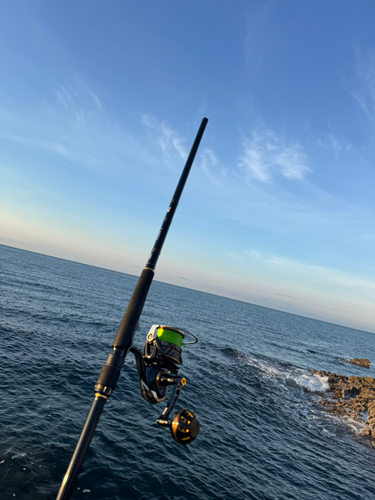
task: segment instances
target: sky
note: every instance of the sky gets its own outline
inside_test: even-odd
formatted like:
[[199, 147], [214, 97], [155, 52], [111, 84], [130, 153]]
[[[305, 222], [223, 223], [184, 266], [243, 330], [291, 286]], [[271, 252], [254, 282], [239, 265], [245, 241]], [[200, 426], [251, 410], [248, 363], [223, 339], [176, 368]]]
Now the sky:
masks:
[[375, 3], [371, 0], [158, 0], [127, 1], [113, 0], [36, 0], [32, 2], [1, 1], [0, 10], [0, 243], [15, 247], [137, 275], [145, 265], [202, 118], [210, 119], [156, 270], [154, 279], [375, 333]]

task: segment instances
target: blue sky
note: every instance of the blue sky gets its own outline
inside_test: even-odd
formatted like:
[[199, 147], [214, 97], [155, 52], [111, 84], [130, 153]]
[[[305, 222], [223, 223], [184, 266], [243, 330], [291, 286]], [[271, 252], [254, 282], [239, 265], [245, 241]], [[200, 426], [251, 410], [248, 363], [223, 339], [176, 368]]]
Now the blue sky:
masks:
[[49, 1], [17, 2], [5, 0], [0, 5], [0, 146], [0, 243], [138, 275], [150, 252], [201, 119], [210, 118], [201, 146], [157, 267], [155, 279], [319, 319], [375, 332], [375, 29], [375, 3], [368, 0], [296, 0], [254, 1], [228, 0], [150, 1]]

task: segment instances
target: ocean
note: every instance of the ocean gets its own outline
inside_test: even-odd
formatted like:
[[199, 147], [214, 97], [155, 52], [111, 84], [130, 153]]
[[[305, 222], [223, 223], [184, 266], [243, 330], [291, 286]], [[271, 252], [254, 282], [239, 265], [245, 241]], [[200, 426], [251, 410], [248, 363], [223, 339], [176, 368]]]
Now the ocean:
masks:
[[[155, 500], [268, 499], [338, 500], [375, 498], [375, 449], [365, 446], [359, 437], [364, 424], [327, 413], [319, 404], [320, 392], [328, 387], [326, 379], [312, 375], [311, 368], [347, 375], [375, 376], [375, 335], [226, 298], [153, 281], [134, 341], [141, 349], [151, 324], [171, 324], [190, 330], [200, 338], [198, 344], [184, 348], [182, 371], [187, 380], [177, 407], [186, 407], [197, 413], [201, 426], [200, 435], [186, 448], [174, 442], [168, 431], [154, 423], [164, 407], [162, 402], [151, 407], [142, 399], [133, 354], [127, 357], [114, 394], [105, 407], [72, 496], [73, 499], [106, 500], [144, 499]], [[138, 278], [133, 276], [0, 245], [1, 310], [0, 315], [0, 362], [2, 382], [0, 413], [0, 500], [38, 500], [55, 498], [93, 399], [95, 381], [110, 351], [112, 341]], [[366, 357], [373, 363], [368, 371], [346, 361], [354, 357]]]

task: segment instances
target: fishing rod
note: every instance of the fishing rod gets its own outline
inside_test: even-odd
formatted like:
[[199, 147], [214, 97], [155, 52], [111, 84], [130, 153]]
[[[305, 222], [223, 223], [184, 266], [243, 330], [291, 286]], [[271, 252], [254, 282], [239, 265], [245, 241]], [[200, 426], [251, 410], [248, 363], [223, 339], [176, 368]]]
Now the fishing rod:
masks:
[[[157, 420], [157, 424], [170, 429], [173, 439], [180, 444], [188, 444], [195, 439], [199, 431], [199, 422], [194, 412], [184, 409], [172, 414], [182, 389], [186, 382], [185, 378], [179, 375], [179, 366], [182, 362], [181, 355], [182, 351], [181, 346], [197, 343], [198, 338], [187, 330], [165, 325], [153, 325], [147, 335], [143, 352], [132, 343], [154, 274], [155, 268], [188, 176], [205, 129], [208, 119], [203, 118], [168, 209], [146, 265], [141, 274], [128, 304], [113, 342], [111, 351], [96, 381], [94, 399], [68, 468], [61, 485], [56, 500], [66, 500], [70, 498], [73, 487], [81, 468], [104, 406], [114, 390], [128, 351], [134, 353], [140, 384], [142, 397], [151, 405], [165, 400], [170, 385], [171, 397], [166, 407]], [[189, 342], [185, 341], [186, 336], [194, 338]]]

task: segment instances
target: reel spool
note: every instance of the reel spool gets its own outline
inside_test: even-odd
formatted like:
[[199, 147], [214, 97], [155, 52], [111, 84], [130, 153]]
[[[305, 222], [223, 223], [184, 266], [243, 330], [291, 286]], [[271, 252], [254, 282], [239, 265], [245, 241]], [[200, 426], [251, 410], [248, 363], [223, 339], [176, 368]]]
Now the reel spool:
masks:
[[[169, 385], [171, 388], [171, 397], [166, 407], [156, 421], [159, 425], [170, 428], [173, 439], [180, 444], [188, 444], [194, 440], [199, 431], [199, 422], [194, 412], [183, 409], [172, 415], [175, 406], [179, 397], [181, 389], [186, 383], [186, 379], [178, 374], [182, 361], [182, 346], [194, 344], [198, 341], [197, 337], [190, 332], [173, 326], [153, 325], [147, 335], [144, 346], [143, 353], [135, 345], [130, 350], [135, 354], [140, 382], [141, 396], [150, 404], [155, 404], [166, 399]], [[187, 335], [193, 336], [193, 341], [189, 342], [184, 341]]]

